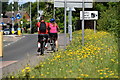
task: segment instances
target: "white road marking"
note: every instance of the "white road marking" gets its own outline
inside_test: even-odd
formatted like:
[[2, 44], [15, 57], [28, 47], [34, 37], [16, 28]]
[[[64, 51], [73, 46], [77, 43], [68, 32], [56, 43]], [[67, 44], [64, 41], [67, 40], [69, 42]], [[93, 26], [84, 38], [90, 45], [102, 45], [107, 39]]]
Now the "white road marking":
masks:
[[12, 44], [18, 42], [16, 41], [20, 40], [26, 36], [24, 36], [22, 37], [21, 38], [17, 40], [7, 44], [8, 45], [4, 45], [4, 47], [6, 47]]

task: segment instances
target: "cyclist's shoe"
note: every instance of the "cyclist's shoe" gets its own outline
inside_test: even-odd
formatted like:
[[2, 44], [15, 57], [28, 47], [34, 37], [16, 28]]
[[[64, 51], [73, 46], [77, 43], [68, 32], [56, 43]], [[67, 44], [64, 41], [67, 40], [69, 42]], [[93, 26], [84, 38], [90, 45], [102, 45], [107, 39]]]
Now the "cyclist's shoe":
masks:
[[40, 52], [41, 48], [38, 48], [37, 52]]
[[46, 50], [48, 47], [47, 43], [45, 46]]

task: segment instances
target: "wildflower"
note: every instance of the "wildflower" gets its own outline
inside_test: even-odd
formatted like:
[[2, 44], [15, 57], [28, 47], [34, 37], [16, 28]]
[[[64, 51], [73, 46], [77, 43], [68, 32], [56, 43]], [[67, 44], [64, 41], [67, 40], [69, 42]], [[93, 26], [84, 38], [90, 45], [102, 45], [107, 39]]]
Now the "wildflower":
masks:
[[44, 74], [41, 74], [42, 77]]
[[33, 75], [31, 78], [35, 78]]
[[31, 68], [29, 67], [24, 68], [28, 70]]
[[25, 69], [23, 69], [22, 72], [25, 72]]
[[46, 73], [49, 74], [49, 72]]
[[103, 77], [99, 77], [102, 79], [103, 79]]
[[13, 75], [12, 78], [15, 78]]
[[104, 73], [99, 73], [102, 74]]
[[107, 78], [108, 78], [108, 76], [104, 76]]

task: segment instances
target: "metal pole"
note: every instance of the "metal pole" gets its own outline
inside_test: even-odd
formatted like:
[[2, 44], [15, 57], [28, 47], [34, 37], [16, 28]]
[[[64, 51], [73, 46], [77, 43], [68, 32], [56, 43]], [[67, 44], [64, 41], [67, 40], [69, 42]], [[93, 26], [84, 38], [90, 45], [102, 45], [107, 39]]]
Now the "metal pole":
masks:
[[54, 9], [53, 17], [55, 20], [55, 6]]
[[94, 33], [96, 33], [96, 21], [94, 19]]
[[[37, 11], [39, 11], [39, 4], [39, 0], [37, 0]], [[38, 13], [38, 19], [39, 17], [39, 12]], [[39, 18], [38, 21], [39, 23]]]
[[84, 4], [84, 0], [83, 0], [82, 7], [82, 19], [83, 17], [82, 22], [82, 46], [84, 46], [84, 6], [85, 8]]
[[31, 34], [32, 25], [31, 22], [32, 24], [31, 19], [31, 1], [30, 3], [30, 32]]
[[66, 48], [66, 0], [65, 0], [64, 5], [64, 38], [65, 42], [64, 40], [65, 45], [64, 43], [65, 50]]
[[70, 9], [69, 7], [68, 18], [68, 33], [70, 36], [70, 26], [69, 28], [70, 22]]
[[69, 24], [70, 32], [70, 41], [72, 41], [72, 8], [70, 8], [70, 26]]
[[[12, 3], [12, 17], [14, 17], [14, 0]], [[12, 20], [12, 34], [14, 34], [14, 20]]]
[[24, 31], [23, 26], [23, 3], [22, 6], [22, 35], [23, 33], [23, 29]]

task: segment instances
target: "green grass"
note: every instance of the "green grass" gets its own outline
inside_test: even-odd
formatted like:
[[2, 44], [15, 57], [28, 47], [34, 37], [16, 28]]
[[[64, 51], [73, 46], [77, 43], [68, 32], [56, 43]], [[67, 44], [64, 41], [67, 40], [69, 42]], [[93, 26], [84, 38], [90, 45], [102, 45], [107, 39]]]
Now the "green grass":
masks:
[[118, 48], [117, 44], [118, 44], [116, 37], [113, 35], [109, 33], [102, 31], [96, 33], [95, 34], [93, 30], [88, 29], [86, 30], [85, 31], [85, 46], [82, 46], [81, 43], [81, 30], [73, 33], [73, 40], [71, 44], [67, 46], [67, 48], [65, 51], [63, 50], [60, 51], [55, 53], [52, 57], [50, 57], [43, 62], [39, 64], [34, 68], [26, 69], [22, 70], [23, 72], [16, 76], [15, 77], [19, 76], [23, 77], [27, 74], [29, 73], [29, 76], [27, 77], [34, 78], [118, 78]]

